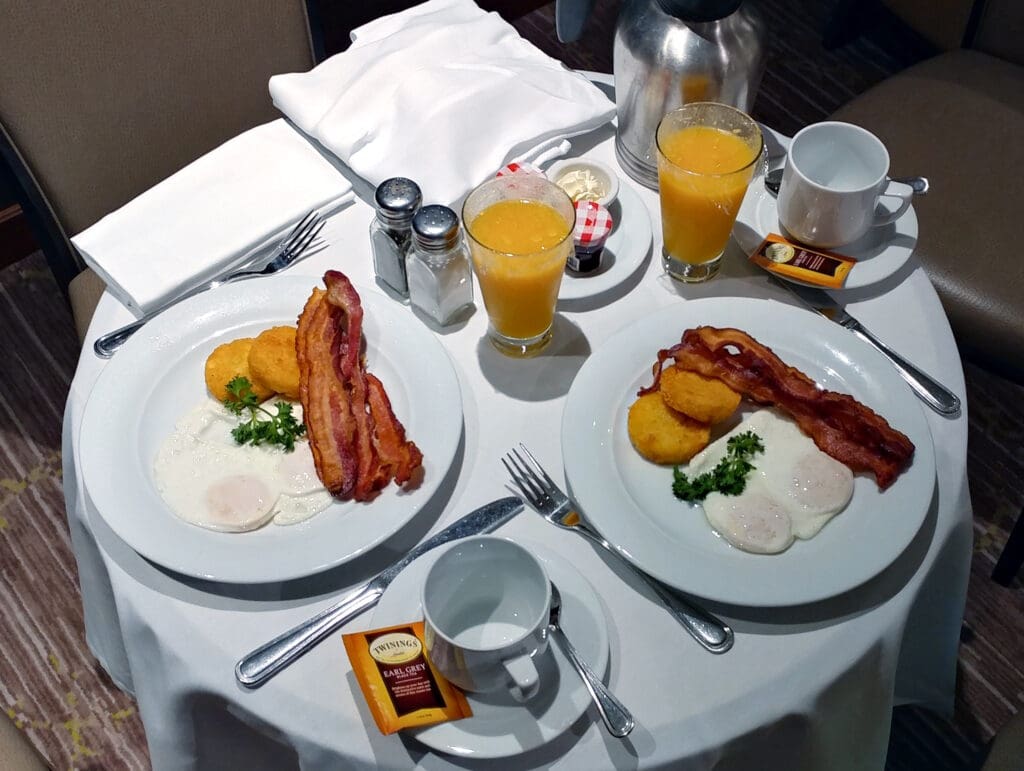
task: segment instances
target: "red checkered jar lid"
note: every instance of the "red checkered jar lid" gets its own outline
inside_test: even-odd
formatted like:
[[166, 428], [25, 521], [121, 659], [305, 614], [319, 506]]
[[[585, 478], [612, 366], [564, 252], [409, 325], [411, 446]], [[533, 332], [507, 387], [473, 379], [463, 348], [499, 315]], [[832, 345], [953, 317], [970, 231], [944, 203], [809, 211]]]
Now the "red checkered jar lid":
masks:
[[576, 213], [576, 223], [574, 231], [574, 241], [578, 246], [594, 247], [601, 246], [610, 234], [614, 224], [608, 209], [594, 201], [582, 200], [575, 203]]

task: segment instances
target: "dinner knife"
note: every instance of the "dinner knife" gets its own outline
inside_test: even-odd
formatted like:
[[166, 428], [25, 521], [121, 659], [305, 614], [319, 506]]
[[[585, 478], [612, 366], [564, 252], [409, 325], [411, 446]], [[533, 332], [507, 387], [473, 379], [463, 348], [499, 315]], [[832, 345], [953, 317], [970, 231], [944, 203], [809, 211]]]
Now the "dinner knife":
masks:
[[510, 496], [493, 501], [474, 510], [413, 549], [404, 557], [349, 594], [339, 602], [249, 653], [236, 664], [235, 675], [239, 683], [249, 688], [256, 688], [293, 662], [338, 628], [376, 604], [388, 586], [403, 569], [423, 554], [443, 544], [469, 536], [492, 532], [522, 510], [524, 505], [520, 497]]
[[904, 358], [875, 336], [823, 290], [782, 280], [775, 276], [770, 277], [800, 300], [802, 304], [849, 330], [886, 356], [918, 397], [939, 414], [950, 416], [958, 414], [961, 408], [960, 399], [947, 388]]

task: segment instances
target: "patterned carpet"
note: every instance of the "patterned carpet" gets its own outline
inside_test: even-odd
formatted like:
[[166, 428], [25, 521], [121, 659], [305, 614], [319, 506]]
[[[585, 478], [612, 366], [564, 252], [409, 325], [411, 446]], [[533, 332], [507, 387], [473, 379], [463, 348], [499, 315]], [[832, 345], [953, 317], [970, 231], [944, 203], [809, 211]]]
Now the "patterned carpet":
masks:
[[[79, 351], [69, 315], [40, 253], [0, 272], [0, 355], [0, 612], [4, 620], [3, 646], [0, 650], [0, 706], [56, 769], [133, 770], [149, 767], [143, 732], [132, 699], [116, 689], [94, 663], [85, 645], [75, 566], [65, 520], [60, 474], [60, 439], [63, 405]], [[1024, 388], [966, 364], [970, 418], [968, 470], [975, 515], [975, 546], [960, 657], [956, 713], [951, 723], [914, 707], [895, 710], [888, 769], [973, 769], [981, 746], [1024, 704], [1024, 586], [1019, 577], [1009, 589], [997, 586], [988, 576], [1024, 499]], [[758, 118], [788, 133], [823, 117], [852, 96], [925, 54], [924, 45], [882, 18], [855, 41], [831, 52], [823, 49], [819, 38], [829, 4], [810, 0], [761, 0], [758, 5], [768, 27], [769, 65], [754, 111]], [[563, 46], [554, 39], [552, 4], [516, 22], [522, 34], [574, 67], [610, 72], [612, 31], [619, 0], [597, 0], [582, 42]]]
[[101, 671], [85, 645], [77, 575], [65, 517], [61, 479], [61, 424], [64, 404], [78, 356], [78, 343], [69, 313], [40, 252], [0, 273], [0, 328], [4, 329], [0, 381], [0, 611], [4, 620], [4, 644], [0, 652], [0, 705], [56, 769], [143, 769], [149, 767], [145, 739], [133, 699], [119, 691]]

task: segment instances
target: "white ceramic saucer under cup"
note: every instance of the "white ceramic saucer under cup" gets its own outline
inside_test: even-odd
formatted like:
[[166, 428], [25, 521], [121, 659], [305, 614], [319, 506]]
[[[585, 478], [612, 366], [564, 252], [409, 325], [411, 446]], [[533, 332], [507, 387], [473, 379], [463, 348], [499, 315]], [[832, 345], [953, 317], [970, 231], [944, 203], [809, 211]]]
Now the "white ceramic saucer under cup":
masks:
[[[883, 281], [901, 269], [914, 252], [918, 236], [918, 221], [912, 204], [895, 223], [870, 229], [864, 236], [853, 243], [830, 250], [857, 259], [844, 284], [843, 289], [856, 289]], [[755, 177], [744, 199], [732, 233], [738, 244], [749, 257], [769, 233], [785, 235], [778, 217], [776, 198], [765, 189], [762, 177]], [[806, 283], [784, 276], [779, 277], [797, 283]]]
[[[564, 654], [557, 640], [551, 639], [547, 650], [537, 661], [542, 684], [540, 692], [526, 704], [516, 703], [508, 693], [466, 694], [473, 712], [473, 717], [426, 727], [411, 734], [432, 750], [464, 757], [493, 758], [513, 756], [540, 746], [562, 735], [590, 706], [591, 700], [579, 676]], [[551, 580], [558, 588], [562, 601], [561, 624], [567, 635], [596, 673], [605, 674], [609, 660], [608, 623], [601, 603], [588, 581], [573, 567], [552, 551], [534, 543], [516, 540], [538, 558]], [[379, 600], [370, 623], [375, 628], [422, 619], [420, 592], [428, 570], [443, 550], [434, 550], [412, 563], [398, 576]]]

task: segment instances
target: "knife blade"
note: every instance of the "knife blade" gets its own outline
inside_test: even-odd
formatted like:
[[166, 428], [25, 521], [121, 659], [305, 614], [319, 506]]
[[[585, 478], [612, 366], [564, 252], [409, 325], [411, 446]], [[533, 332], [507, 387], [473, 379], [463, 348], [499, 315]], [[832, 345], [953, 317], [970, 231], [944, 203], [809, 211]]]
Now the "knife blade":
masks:
[[828, 294], [823, 290], [786, 281], [769, 274], [772, 279], [792, 294], [805, 306], [852, 332], [887, 357], [917, 396], [938, 414], [953, 416], [960, 413], [961, 401], [953, 392], [903, 357], [877, 338]]
[[338, 628], [376, 604], [388, 586], [403, 569], [423, 554], [443, 544], [472, 535], [490, 533], [509, 520], [523, 508], [522, 499], [510, 495], [481, 506], [414, 548], [402, 558], [345, 596], [342, 600], [247, 654], [235, 666], [235, 676], [239, 683], [249, 688], [256, 688], [293, 662]]

